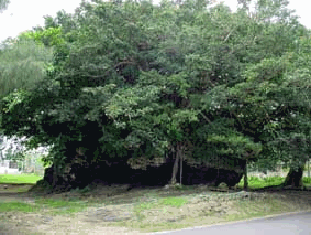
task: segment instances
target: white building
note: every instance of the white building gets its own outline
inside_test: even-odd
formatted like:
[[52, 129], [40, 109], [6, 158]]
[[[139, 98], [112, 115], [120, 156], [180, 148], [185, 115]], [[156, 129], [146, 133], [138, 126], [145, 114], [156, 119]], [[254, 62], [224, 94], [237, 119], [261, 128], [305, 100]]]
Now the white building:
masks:
[[[20, 174], [24, 169], [25, 168], [20, 166], [22, 166], [29, 165], [25, 161], [21, 163], [15, 162], [11, 160], [7, 159], [8, 154], [13, 153], [23, 152], [27, 154], [28, 155], [32, 155], [37, 158], [38, 156], [47, 154], [49, 148], [44, 147], [40, 147], [34, 150], [26, 151], [25, 147], [20, 143], [25, 140], [27, 139], [25, 138], [10, 138], [10, 139], [5, 136], [0, 136], [0, 174]], [[34, 162], [33, 160], [30, 164]], [[27, 169], [29, 169], [29, 166], [28, 167]]]

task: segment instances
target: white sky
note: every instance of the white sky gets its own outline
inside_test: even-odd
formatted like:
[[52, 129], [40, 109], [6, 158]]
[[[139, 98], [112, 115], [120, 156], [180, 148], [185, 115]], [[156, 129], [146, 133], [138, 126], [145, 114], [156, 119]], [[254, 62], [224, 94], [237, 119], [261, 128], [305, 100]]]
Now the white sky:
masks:
[[[26, 30], [31, 30], [33, 26], [39, 25], [43, 26], [44, 22], [43, 15], [49, 15], [56, 16], [56, 12], [63, 9], [68, 13], [74, 13], [75, 9], [78, 7], [81, 0], [17, 0], [11, 0], [8, 9], [0, 13], [0, 42], [1, 42], [11, 36], [13, 38], [17, 36], [20, 33]], [[309, 29], [311, 29], [311, 16], [308, 6], [307, 8], [306, 0], [290, 0], [289, 8], [296, 10], [296, 14], [300, 16], [300, 22], [305, 25]], [[237, 0], [222, 0], [227, 5], [234, 11], [236, 10]], [[154, 2], [159, 2], [156, 0], [154, 0]]]

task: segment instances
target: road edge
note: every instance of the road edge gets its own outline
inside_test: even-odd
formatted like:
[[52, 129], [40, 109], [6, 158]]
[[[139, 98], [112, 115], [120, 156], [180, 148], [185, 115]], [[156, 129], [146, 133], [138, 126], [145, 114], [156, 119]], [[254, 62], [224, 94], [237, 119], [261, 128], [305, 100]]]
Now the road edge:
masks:
[[225, 225], [235, 224], [247, 222], [269, 218], [275, 217], [292, 215], [299, 214], [307, 213], [311, 213], [311, 210], [306, 210], [308, 211], [290, 212], [279, 214], [270, 215], [259, 217], [255, 217], [245, 220], [241, 220], [229, 222], [219, 223], [214, 224], [210, 225], [206, 225], [190, 227], [179, 229], [166, 231], [151, 233], [147, 233], [148, 235], [159, 234], [165, 234], [173, 232], [177, 232], [179, 231], [193, 229], [202, 228], [206, 228], [214, 226], [218, 226]]

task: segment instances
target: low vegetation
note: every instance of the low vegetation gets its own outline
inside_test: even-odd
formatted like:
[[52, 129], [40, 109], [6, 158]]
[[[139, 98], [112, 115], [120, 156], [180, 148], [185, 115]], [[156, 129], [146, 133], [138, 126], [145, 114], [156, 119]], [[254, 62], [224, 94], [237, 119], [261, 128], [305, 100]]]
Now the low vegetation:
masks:
[[[262, 189], [269, 186], [278, 185], [284, 183], [285, 178], [279, 177], [269, 177], [265, 178], [249, 177], [248, 179], [248, 183], [249, 189]], [[305, 177], [302, 178], [303, 184], [305, 186], [310, 185], [311, 183], [311, 178]], [[244, 183], [244, 177], [239, 184], [237, 185], [241, 187], [242, 187]]]
[[[233, 192], [212, 192], [207, 190], [199, 189], [194, 186], [185, 186], [174, 190], [154, 189], [138, 189], [113, 195], [107, 193], [109, 185], [106, 192], [103, 185], [101, 189], [93, 190], [74, 190], [70, 192], [59, 194], [44, 195], [13, 193], [8, 195], [9, 189], [0, 191], [0, 222], [12, 223], [26, 220], [32, 222], [34, 227], [39, 215], [50, 221], [52, 230], [52, 222], [61, 218], [72, 221], [79, 220], [91, 227], [94, 221], [105, 227], [124, 227], [143, 232], [154, 232], [191, 226], [205, 225], [235, 221], [288, 212], [307, 210], [311, 210], [311, 204], [302, 201], [282, 194], [256, 194], [242, 195], [242, 180], [237, 186], [237, 190]], [[249, 189], [262, 189], [267, 186], [276, 185], [284, 181], [284, 178], [274, 177], [263, 179], [251, 177], [249, 183]], [[1, 178], [1, 182], [7, 182], [15, 177], [16, 182], [33, 183], [37, 176], [22, 174], [20, 175], [7, 175], [7, 179]], [[311, 178], [303, 178], [304, 184], [311, 184]], [[71, 222], [65, 222], [69, 227]]]
[[0, 184], [23, 184], [21, 183], [28, 184], [34, 184], [38, 181], [42, 179], [42, 176], [40, 176], [33, 174], [0, 174]]

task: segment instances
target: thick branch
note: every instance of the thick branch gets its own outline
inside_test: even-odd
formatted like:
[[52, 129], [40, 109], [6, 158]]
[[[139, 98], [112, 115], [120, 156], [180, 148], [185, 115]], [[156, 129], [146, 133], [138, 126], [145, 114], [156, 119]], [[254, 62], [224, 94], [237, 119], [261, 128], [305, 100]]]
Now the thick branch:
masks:
[[211, 120], [201, 112], [200, 113], [204, 119], [208, 121], [210, 124], [211, 122]]

